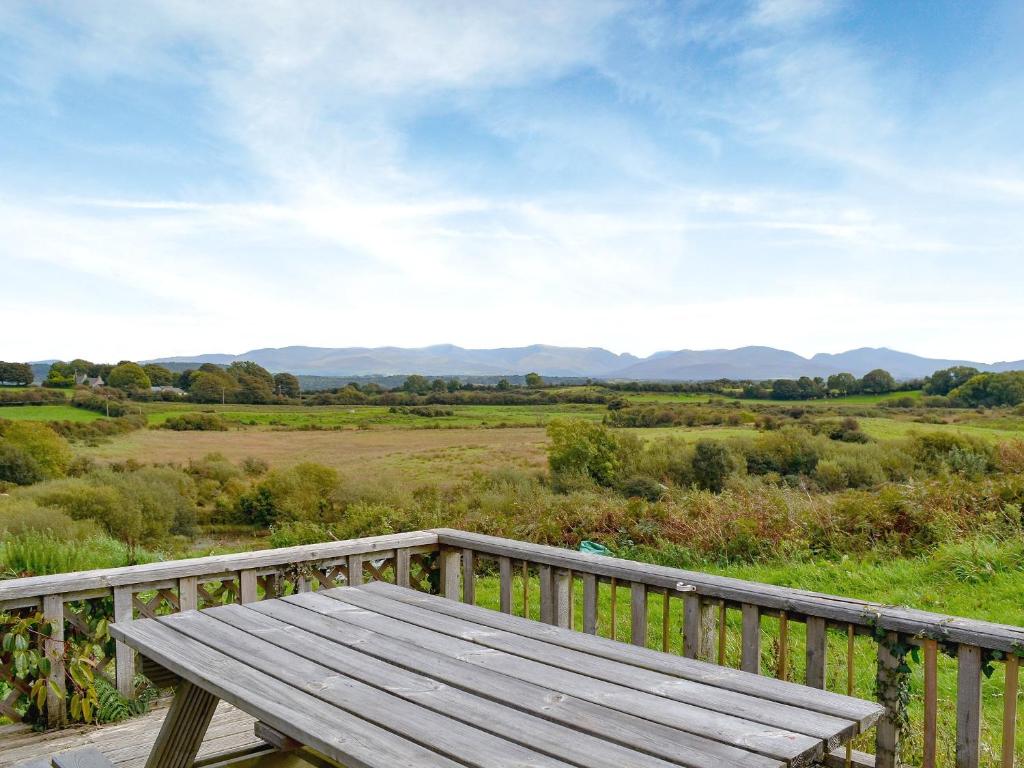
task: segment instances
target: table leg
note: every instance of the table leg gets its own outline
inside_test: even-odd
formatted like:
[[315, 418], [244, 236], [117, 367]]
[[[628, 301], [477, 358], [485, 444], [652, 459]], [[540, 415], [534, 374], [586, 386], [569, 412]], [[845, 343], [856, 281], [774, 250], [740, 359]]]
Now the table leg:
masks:
[[170, 708], [155, 742], [146, 764], [146, 768], [191, 768], [205, 736], [218, 701], [217, 697], [183, 679], [178, 685]]

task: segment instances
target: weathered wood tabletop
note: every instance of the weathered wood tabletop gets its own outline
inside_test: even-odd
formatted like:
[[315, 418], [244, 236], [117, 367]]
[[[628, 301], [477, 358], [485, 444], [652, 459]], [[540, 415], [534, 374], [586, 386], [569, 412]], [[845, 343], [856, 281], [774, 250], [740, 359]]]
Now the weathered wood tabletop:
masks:
[[883, 710], [877, 704], [596, 637], [382, 583], [374, 583], [112, 625], [112, 634], [182, 680], [147, 768], [188, 768], [219, 698], [226, 700], [287, 737], [350, 767], [457, 766], [488, 768], [586, 766], [590, 768], [666, 768], [670, 766], [764, 768], [812, 763], [875, 722]]

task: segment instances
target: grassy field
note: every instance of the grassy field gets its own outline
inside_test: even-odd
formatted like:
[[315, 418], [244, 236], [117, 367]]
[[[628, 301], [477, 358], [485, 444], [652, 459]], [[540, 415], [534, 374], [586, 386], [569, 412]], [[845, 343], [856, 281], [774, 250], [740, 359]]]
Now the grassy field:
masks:
[[74, 407], [70, 405], [25, 405], [23, 406], [10, 406], [0, 407], [0, 419], [21, 420], [58, 421], [89, 422], [101, 418], [100, 414]]

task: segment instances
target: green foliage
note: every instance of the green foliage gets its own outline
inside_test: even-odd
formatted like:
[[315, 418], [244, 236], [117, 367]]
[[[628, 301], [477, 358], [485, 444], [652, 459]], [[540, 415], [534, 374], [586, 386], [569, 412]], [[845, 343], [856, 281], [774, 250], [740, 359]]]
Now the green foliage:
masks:
[[230, 364], [226, 370], [226, 374], [237, 382], [237, 388], [234, 393], [234, 401], [242, 403], [266, 403], [271, 401], [274, 395], [275, 379], [266, 369], [251, 361], [237, 361]]
[[61, 476], [65, 473], [72, 456], [68, 443], [53, 430], [45, 424], [27, 421], [17, 421], [15, 422], [0, 422], [0, 444], [6, 444], [22, 451], [32, 459], [44, 478], [52, 478]]
[[1024, 372], [1020, 371], [999, 373], [981, 373], [973, 377], [949, 393], [951, 397], [973, 407], [1015, 406], [1024, 402]]
[[545, 384], [543, 378], [535, 372], [526, 373], [524, 380], [527, 387], [534, 388], [542, 387]]
[[947, 369], [938, 370], [926, 379], [922, 389], [926, 395], [943, 396], [947, 395], [953, 390], [960, 386], [979, 373], [978, 369], [967, 366], [955, 366]]
[[174, 386], [176, 382], [176, 377], [174, 373], [166, 367], [152, 363], [142, 366], [142, 369], [149, 380], [152, 386]]
[[151, 381], [145, 370], [136, 363], [127, 361], [121, 363], [112, 369], [106, 382], [110, 386], [127, 392], [148, 391], [152, 385]]
[[588, 476], [601, 485], [613, 485], [620, 464], [619, 441], [616, 435], [602, 425], [580, 420], [567, 420], [557, 419], [548, 424], [547, 431], [550, 442], [548, 450], [548, 461], [552, 472], [556, 474], [578, 474]]
[[849, 373], [839, 373], [828, 376], [827, 383], [827, 387], [830, 392], [840, 396], [858, 393], [860, 387], [859, 382], [853, 374]]
[[701, 440], [696, 444], [692, 461], [693, 478], [699, 488], [717, 493], [723, 490], [728, 479], [735, 469], [735, 461], [727, 448], [717, 441]]
[[782, 475], [808, 475], [812, 473], [821, 457], [823, 449], [819, 441], [805, 430], [795, 427], [785, 427], [780, 430], [762, 433], [746, 451], [747, 471], [752, 474], [763, 474], [772, 472]]
[[24, 363], [17, 363], [0, 361], [0, 385], [5, 386], [20, 386], [27, 387], [31, 385], [34, 378], [34, 374], [31, 365]]
[[289, 398], [297, 398], [301, 395], [300, 383], [297, 377], [290, 373], [278, 373], [273, 376], [274, 389], [275, 393], [281, 396]]
[[229, 427], [228, 423], [216, 413], [194, 412], [187, 412], [180, 415], [168, 417], [160, 426], [160, 428], [177, 431], [227, 431]]
[[214, 367], [214, 370], [200, 370], [192, 373], [189, 380], [187, 389], [192, 400], [203, 403], [212, 403], [232, 401], [239, 390], [239, 385], [235, 378]]
[[39, 482], [44, 479], [44, 473], [42, 468], [32, 455], [25, 450], [0, 438], [0, 481], [21, 485], [28, 485]]
[[860, 391], [871, 394], [881, 394], [890, 392], [896, 389], [896, 383], [892, 375], [883, 369], [875, 369], [864, 375], [860, 382]]
[[339, 478], [335, 470], [310, 462], [305, 462], [286, 469], [270, 471], [252, 490], [239, 499], [237, 509], [239, 516], [243, 521], [265, 526], [292, 520], [323, 522], [337, 521], [340, 513]]

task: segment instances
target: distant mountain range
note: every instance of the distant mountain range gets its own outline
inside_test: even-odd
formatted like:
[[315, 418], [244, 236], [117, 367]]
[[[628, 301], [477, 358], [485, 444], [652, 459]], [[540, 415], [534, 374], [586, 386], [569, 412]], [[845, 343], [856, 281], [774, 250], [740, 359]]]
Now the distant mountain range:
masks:
[[339, 376], [400, 375], [417, 373], [428, 376], [484, 376], [524, 374], [533, 371], [548, 377], [586, 377], [606, 379], [691, 381], [696, 380], [797, 378], [801, 376], [825, 376], [847, 371], [859, 376], [875, 368], [883, 368], [899, 379], [919, 378], [953, 365], [969, 365], [984, 371], [1024, 370], [1024, 360], [989, 364], [960, 360], [928, 358], [884, 348], [861, 348], [837, 354], [819, 353], [809, 359], [788, 351], [755, 346], [734, 349], [662, 351], [643, 358], [628, 354], [616, 354], [602, 348], [561, 347], [545, 345], [491, 349], [466, 349], [451, 344], [419, 348], [382, 347], [376, 348], [327, 348], [298, 346], [258, 349], [237, 355], [217, 354], [162, 358], [145, 362], [184, 364], [214, 363], [224, 365], [243, 360], [253, 361], [273, 372], [286, 371], [302, 375]]

